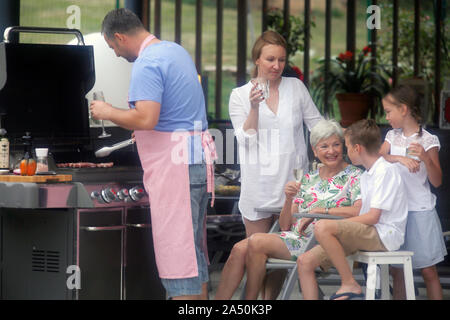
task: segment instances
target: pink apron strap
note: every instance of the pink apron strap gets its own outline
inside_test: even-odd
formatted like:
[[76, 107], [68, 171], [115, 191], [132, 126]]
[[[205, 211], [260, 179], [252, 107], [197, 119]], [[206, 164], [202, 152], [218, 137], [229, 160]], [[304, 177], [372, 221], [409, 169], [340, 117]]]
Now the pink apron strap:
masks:
[[153, 34], [151, 34], [145, 38], [140, 47], [140, 49], [138, 55], [139, 56], [142, 52], [148, 45], [152, 40], [156, 38]]
[[215, 198], [214, 177], [214, 170], [213, 161], [217, 159], [217, 154], [214, 141], [208, 130], [202, 131], [202, 146], [204, 150], [205, 157], [207, 169], [207, 192], [212, 193], [211, 206], [212, 208], [214, 205]]

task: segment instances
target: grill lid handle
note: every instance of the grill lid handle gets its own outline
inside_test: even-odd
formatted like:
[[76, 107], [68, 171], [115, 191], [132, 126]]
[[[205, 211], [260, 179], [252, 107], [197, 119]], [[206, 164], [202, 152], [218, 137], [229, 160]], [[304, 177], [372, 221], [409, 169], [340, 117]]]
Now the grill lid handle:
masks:
[[78, 45], [85, 45], [84, 39], [82, 33], [77, 29], [59, 28], [37, 27], [16, 26], [12, 26], [5, 29], [4, 34], [4, 42], [7, 43], [11, 42], [10, 35], [15, 32], [17, 33], [21, 32], [30, 33], [40, 33], [61, 34], [72, 34], [76, 36], [78, 40]]

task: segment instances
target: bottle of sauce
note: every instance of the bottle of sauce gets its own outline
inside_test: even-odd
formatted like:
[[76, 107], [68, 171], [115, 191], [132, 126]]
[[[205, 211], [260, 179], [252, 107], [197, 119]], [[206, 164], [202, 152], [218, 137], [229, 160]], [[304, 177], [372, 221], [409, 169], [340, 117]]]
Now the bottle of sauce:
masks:
[[22, 137], [24, 141], [25, 148], [25, 152], [24, 156], [20, 162], [20, 174], [23, 176], [33, 176], [36, 172], [37, 165], [36, 160], [32, 157], [31, 146], [31, 137], [29, 132], [27, 132], [25, 136]]
[[7, 138], [3, 136], [3, 137], [0, 138], [0, 170], [9, 170], [9, 142]]

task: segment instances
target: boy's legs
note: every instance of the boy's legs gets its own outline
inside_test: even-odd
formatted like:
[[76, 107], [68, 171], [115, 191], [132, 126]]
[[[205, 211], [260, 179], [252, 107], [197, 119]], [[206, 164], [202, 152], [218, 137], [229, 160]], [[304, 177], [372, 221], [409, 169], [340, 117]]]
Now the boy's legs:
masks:
[[361, 288], [354, 279], [346, 258], [349, 255], [359, 250], [374, 251], [387, 251], [380, 239], [375, 227], [356, 222], [345, 220], [321, 220], [316, 223], [314, 230], [314, 234], [320, 245], [310, 250], [319, 259], [321, 268], [325, 270], [332, 265], [337, 269], [341, 277], [342, 284], [337, 293], [351, 292], [357, 294], [361, 293]]
[[336, 294], [347, 292], [351, 292], [359, 294], [363, 291], [354, 278], [346, 258], [346, 253], [343, 247], [337, 237], [339, 229], [337, 221], [333, 220], [321, 220], [316, 223], [314, 231], [315, 236], [320, 245], [324, 249], [332, 263], [339, 273], [341, 277], [341, 286]]
[[405, 289], [404, 282], [403, 268], [391, 267], [390, 268], [390, 274], [392, 275], [393, 283], [393, 300], [405, 300], [406, 298], [406, 293]]

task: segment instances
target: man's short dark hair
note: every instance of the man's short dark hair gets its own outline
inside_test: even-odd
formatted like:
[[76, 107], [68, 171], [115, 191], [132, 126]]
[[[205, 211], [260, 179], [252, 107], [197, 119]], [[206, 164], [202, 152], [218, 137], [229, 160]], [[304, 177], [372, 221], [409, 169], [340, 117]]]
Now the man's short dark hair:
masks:
[[110, 11], [105, 17], [102, 23], [102, 34], [106, 35], [107, 38], [112, 39], [115, 33], [128, 34], [134, 34], [140, 30], [145, 29], [142, 23], [135, 13], [125, 8], [121, 8]]
[[381, 137], [380, 130], [376, 123], [373, 119], [363, 119], [353, 124], [345, 130], [344, 136], [349, 138], [351, 144], [354, 145], [359, 144], [365, 147], [368, 153], [373, 154], [377, 154], [381, 146]]

